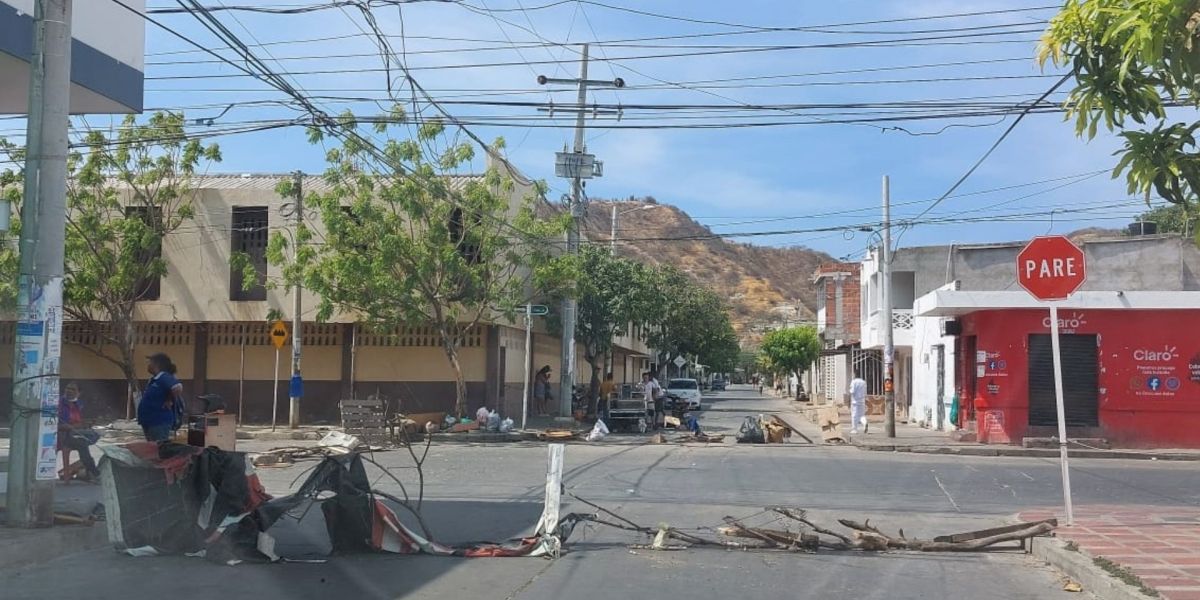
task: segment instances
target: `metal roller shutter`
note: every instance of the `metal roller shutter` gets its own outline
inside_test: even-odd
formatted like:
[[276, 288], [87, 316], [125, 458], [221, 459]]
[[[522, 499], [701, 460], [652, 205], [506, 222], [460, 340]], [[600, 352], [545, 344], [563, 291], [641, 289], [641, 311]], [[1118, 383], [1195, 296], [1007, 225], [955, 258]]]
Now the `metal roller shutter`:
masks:
[[[1060, 335], [1060, 346], [1062, 362], [1065, 418], [1068, 427], [1098, 427], [1098, 356], [1097, 339], [1095, 335]], [[1029, 383], [1029, 426], [1057, 426], [1057, 418], [1051, 336], [1046, 334], [1029, 335], [1028, 355]]]

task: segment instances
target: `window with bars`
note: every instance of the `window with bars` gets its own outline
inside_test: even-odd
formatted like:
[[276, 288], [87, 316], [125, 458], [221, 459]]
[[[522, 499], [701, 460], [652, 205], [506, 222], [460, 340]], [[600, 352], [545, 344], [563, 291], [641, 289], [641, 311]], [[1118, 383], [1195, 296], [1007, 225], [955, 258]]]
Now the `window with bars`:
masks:
[[[147, 274], [136, 283], [133, 289], [133, 300], [138, 301], [154, 301], [159, 299], [161, 290], [161, 278], [156, 275]], [[156, 207], [140, 206], [126, 206], [125, 211], [126, 219], [139, 219], [153, 230], [159, 231], [162, 217], [161, 209]], [[157, 239], [150, 247], [144, 249], [136, 256], [137, 264], [142, 265], [148, 265], [153, 261], [162, 257], [161, 239]]]
[[480, 218], [477, 214], [473, 218], [467, 219], [461, 206], [452, 209], [449, 219], [448, 226], [450, 239], [454, 242], [459, 253], [468, 264], [474, 265], [480, 263], [480, 249], [478, 244], [469, 242], [467, 228], [471, 226], [478, 227], [480, 223]]
[[[230, 282], [230, 301], [245, 301], [266, 300], [267, 259], [266, 254], [269, 231], [269, 216], [267, 207], [247, 207], [240, 206], [232, 208]], [[235, 257], [242, 257], [256, 273], [256, 280], [253, 286], [246, 287], [240, 261]]]

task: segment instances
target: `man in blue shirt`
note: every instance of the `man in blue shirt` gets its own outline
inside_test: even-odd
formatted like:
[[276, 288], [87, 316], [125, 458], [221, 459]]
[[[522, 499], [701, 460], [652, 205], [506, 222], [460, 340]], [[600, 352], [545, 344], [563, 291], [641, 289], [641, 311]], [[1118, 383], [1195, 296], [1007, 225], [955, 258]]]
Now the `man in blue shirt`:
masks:
[[182, 387], [175, 375], [176, 367], [165, 353], [157, 353], [148, 357], [147, 368], [150, 378], [138, 404], [137, 413], [137, 421], [142, 427], [147, 441], [163, 443], [170, 440], [176, 427], [175, 404], [182, 401]]

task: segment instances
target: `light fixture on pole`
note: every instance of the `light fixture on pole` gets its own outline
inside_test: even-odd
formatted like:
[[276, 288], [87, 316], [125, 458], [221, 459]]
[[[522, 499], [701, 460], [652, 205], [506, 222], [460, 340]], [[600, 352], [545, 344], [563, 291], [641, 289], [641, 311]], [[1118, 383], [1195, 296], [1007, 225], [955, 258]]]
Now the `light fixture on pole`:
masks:
[[655, 206], [647, 203], [634, 208], [618, 212], [615, 202], [611, 211], [610, 246], [610, 254], [615, 254], [615, 244], [617, 232], [617, 222], [618, 216], [642, 210], [650, 209]]

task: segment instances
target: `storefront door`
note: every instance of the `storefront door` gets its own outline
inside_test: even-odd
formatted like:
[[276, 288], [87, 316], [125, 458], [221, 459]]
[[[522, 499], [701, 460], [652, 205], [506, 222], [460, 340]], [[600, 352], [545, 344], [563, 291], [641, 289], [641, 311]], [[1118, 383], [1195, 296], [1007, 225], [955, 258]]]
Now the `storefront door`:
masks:
[[[1098, 358], [1097, 335], [1067, 335], [1060, 335], [1065, 418], [1068, 427], [1098, 427]], [[1032, 334], [1028, 340], [1029, 400], [1029, 426], [1057, 426], [1057, 416], [1051, 336], [1046, 334]]]

